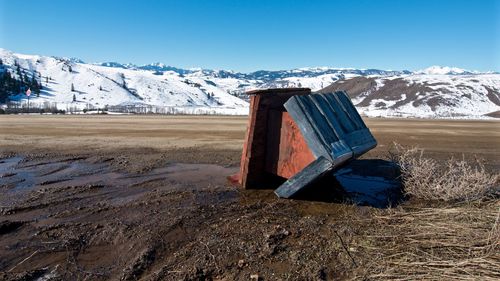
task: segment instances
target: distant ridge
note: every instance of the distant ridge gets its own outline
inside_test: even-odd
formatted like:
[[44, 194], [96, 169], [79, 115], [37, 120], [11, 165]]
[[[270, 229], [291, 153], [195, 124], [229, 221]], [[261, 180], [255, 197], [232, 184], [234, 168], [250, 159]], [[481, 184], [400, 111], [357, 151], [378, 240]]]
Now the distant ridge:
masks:
[[[43, 89], [39, 97], [33, 97], [32, 103], [56, 102], [62, 107], [72, 106], [77, 108], [116, 106], [139, 107], [145, 106], [178, 108], [196, 113], [213, 112], [224, 114], [248, 114], [248, 96], [242, 94], [246, 91], [261, 88], [307, 87], [315, 91], [323, 91], [346, 90], [362, 114], [369, 116], [391, 117], [395, 116], [431, 118], [492, 118], [494, 112], [500, 111], [500, 74], [493, 72], [480, 72], [451, 67], [433, 66], [419, 71], [313, 67], [274, 71], [262, 70], [248, 73], [244, 73], [227, 70], [215, 70], [195, 68], [183, 69], [157, 62], [145, 65], [123, 64], [118, 62], [86, 63], [78, 59], [19, 54], [0, 48], [0, 57], [4, 63], [0, 71], [8, 71], [16, 78], [16, 63], [30, 77], [34, 75], [42, 82]], [[24, 93], [11, 93], [10, 100], [17, 101], [25, 99]]]

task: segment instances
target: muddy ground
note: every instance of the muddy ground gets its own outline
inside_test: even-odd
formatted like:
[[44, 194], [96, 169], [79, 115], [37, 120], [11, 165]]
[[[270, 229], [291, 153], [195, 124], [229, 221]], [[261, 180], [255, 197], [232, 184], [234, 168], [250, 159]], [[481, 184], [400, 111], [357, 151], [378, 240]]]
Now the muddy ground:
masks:
[[[473, 203], [424, 202], [411, 199], [383, 208], [360, 206], [331, 197], [324, 200], [280, 200], [269, 190], [243, 190], [227, 185], [225, 177], [237, 172], [247, 118], [239, 117], [125, 116], [0, 116], [0, 279], [11, 280], [191, 280], [316, 280], [361, 279], [454, 279], [463, 278], [493, 280], [500, 278], [499, 232], [498, 221], [499, 200], [495, 198]], [[451, 156], [481, 159], [489, 171], [498, 173], [500, 165], [500, 121], [460, 121], [368, 119], [367, 123], [380, 145], [363, 158], [385, 158], [392, 141], [409, 146], [417, 145], [425, 149], [430, 157], [444, 160]]]

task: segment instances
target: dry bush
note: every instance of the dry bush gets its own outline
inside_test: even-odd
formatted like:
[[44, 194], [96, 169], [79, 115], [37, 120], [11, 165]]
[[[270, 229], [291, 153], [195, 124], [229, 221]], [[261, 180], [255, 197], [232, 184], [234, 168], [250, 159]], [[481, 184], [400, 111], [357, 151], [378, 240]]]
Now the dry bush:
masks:
[[395, 151], [391, 152], [391, 157], [400, 167], [402, 181], [406, 194], [418, 198], [428, 200], [459, 201], [471, 201], [485, 198], [493, 194], [498, 189], [499, 177], [497, 174], [491, 174], [486, 171], [483, 164], [478, 161], [474, 165], [464, 160], [459, 160], [452, 158], [443, 163], [431, 158], [427, 158], [423, 156], [423, 150], [416, 148], [407, 148], [394, 143]]

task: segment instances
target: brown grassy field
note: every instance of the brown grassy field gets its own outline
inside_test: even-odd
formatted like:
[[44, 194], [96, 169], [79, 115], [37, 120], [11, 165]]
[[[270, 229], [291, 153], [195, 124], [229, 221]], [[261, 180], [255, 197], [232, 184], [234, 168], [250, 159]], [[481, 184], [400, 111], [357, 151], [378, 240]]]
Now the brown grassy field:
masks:
[[[410, 199], [396, 206], [382, 209], [339, 202], [322, 202], [278, 199], [271, 190], [244, 190], [225, 185], [225, 177], [237, 171], [247, 122], [245, 117], [179, 116], [0, 116], [0, 280], [35, 280], [40, 277], [57, 280], [249, 280], [251, 275], [258, 275], [260, 280], [329, 280], [348, 279], [371, 280], [436, 280], [440, 279], [495, 280], [500, 279], [500, 201], [496, 198], [467, 202], [441, 202]], [[364, 158], [385, 158], [392, 143], [423, 148], [428, 156], [443, 161], [449, 157], [480, 158], [491, 172], [498, 173], [500, 165], [500, 121], [409, 120], [403, 119], [367, 119], [366, 123], [380, 144]]]
[[[239, 151], [243, 143], [247, 117], [180, 116], [40, 116], [36, 115], [28, 116], [0, 115], [0, 148], [5, 151], [26, 151], [60, 153], [84, 153], [89, 150], [94, 151], [111, 152], [121, 149], [135, 149], [142, 148], [163, 151], [187, 148], [202, 148], [212, 150], [226, 150]], [[472, 158], [477, 157], [483, 159], [489, 168], [500, 168], [500, 121], [427, 120], [415, 119], [380, 119], [364, 119], [378, 142], [378, 147], [367, 156], [378, 156], [385, 153], [394, 142], [407, 146], [418, 146], [435, 158], [461, 157]]]

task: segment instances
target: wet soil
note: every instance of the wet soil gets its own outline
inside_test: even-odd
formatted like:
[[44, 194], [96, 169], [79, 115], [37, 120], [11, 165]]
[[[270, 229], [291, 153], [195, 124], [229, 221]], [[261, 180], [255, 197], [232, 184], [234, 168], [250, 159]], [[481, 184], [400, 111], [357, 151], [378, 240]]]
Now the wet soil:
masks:
[[[356, 211], [354, 206], [335, 204], [277, 200], [272, 190], [246, 191], [226, 185], [225, 177], [236, 172], [238, 167], [213, 164], [194, 164], [166, 163], [161, 167], [138, 173], [122, 171], [108, 159], [97, 160], [92, 158], [34, 158], [17, 156], [1, 159], [0, 213], [2, 220], [0, 227], [1, 270], [4, 278], [34, 280], [39, 277], [63, 279], [178, 280], [195, 280], [225, 278], [232, 280], [247, 279], [253, 274], [260, 274], [267, 279], [345, 274], [345, 267], [327, 268], [322, 264], [310, 264], [316, 257], [336, 265], [343, 249], [331, 248], [332, 252], [316, 253], [322, 243], [340, 246], [337, 242], [329, 242], [323, 234], [316, 237], [312, 235], [332, 213], [336, 221], [347, 210]], [[323, 214], [315, 219], [308, 216], [310, 212]], [[352, 262], [346, 259], [345, 266], [350, 267]], [[302, 273], [297, 275], [292, 269]]]
[[[192, 118], [115, 118], [93, 119], [67, 118], [41, 119], [21, 116], [0, 124], [0, 250], [0, 280], [98, 280], [248, 280], [253, 276], [255, 280], [312, 280], [364, 279], [384, 271], [380, 266], [383, 255], [377, 234], [388, 234], [381, 247], [394, 248], [406, 235], [398, 232], [402, 220], [387, 221], [379, 218], [396, 212], [406, 219], [435, 203], [404, 202], [395, 209], [369, 207], [366, 200], [350, 201], [333, 186], [321, 199], [304, 197], [292, 200], [278, 200], [271, 190], [243, 190], [226, 184], [226, 176], [237, 172], [245, 124], [244, 118], [213, 118], [208, 121], [218, 123], [217, 132], [206, 130], [206, 120], [197, 121]], [[370, 152], [366, 158], [381, 158], [393, 139], [429, 147], [433, 156], [441, 158], [467, 150], [463, 146], [480, 135], [484, 137], [475, 144], [466, 146], [487, 159], [498, 156], [497, 140], [483, 138], [499, 123], [476, 123], [470, 127], [461, 123], [427, 123], [373, 120], [368, 123], [383, 149]], [[352, 177], [363, 164], [359, 162], [341, 173], [345, 181], [363, 182], [370, 178], [380, 176], [379, 172], [360, 178]], [[124, 135], [117, 139], [106, 129], [119, 123], [128, 128], [117, 133]], [[454, 130], [463, 133], [447, 136], [447, 143], [439, 142], [443, 134]], [[496, 218], [490, 217], [483, 229], [490, 229]], [[491, 169], [496, 169], [498, 161], [486, 160]], [[161, 139], [154, 135], [154, 128], [160, 128]], [[75, 131], [66, 137], [64, 130]], [[357, 195], [356, 189], [346, 191]], [[52, 133], [43, 129], [51, 126]], [[5, 133], [7, 127], [14, 133]]]
[[[300, 269], [302, 276], [333, 275], [334, 270], [308, 265], [309, 257], [300, 257], [308, 252], [302, 247], [317, 249], [317, 245], [303, 245], [302, 232], [315, 231], [317, 220], [304, 215], [309, 213], [311, 207], [319, 212], [344, 212], [350, 208], [355, 211], [354, 207], [342, 204], [346, 194], [336, 193], [339, 187], [329, 186], [330, 196], [322, 201], [341, 203], [332, 205], [299, 201], [295, 202], [278, 200], [271, 190], [246, 191], [227, 185], [226, 176], [238, 172], [238, 167], [213, 164], [186, 164], [165, 162], [162, 167], [140, 172], [128, 172], [108, 158], [62, 157], [45, 158], [16, 156], [1, 159], [0, 212], [3, 220], [0, 226], [2, 257], [0, 268], [13, 278], [21, 276], [13, 273], [31, 274], [34, 270], [44, 276], [55, 276], [59, 278], [110, 279], [207, 279], [224, 276], [233, 279], [244, 279], [254, 273], [269, 274], [287, 279], [296, 274], [290, 272], [289, 255], [293, 253], [296, 264], [300, 258], [308, 270]], [[352, 168], [346, 168], [341, 172], [344, 176], [352, 172]], [[324, 258], [333, 259], [332, 253], [324, 253]], [[297, 246], [296, 251], [288, 251]], [[318, 188], [313, 194], [322, 191]]]

